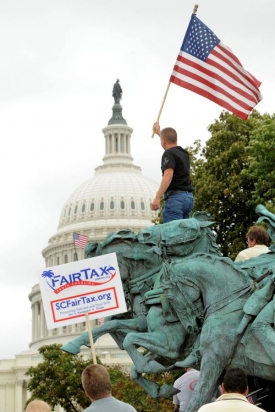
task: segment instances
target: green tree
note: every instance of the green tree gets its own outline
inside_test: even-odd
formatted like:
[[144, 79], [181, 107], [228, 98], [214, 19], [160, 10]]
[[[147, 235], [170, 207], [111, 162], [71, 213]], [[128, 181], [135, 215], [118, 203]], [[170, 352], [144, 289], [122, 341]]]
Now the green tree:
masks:
[[248, 176], [254, 180], [254, 189], [251, 193], [252, 197], [250, 202], [252, 205], [257, 204], [262, 204], [274, 213], [275, 211], [275, 130], [275, 114], [272, 115], [266, 114], [262, 116], [262, 122], [258, 122], [251, 134], [249, 145], [247, 150], [248, 154], [248, 162], [249, 164], [247, 169], [243, 171], [243, 175], [247, 177]]
[[210, 213], [216, 221], [214, 228], [217, 234], [217, 241], [224, 256], [228, 256], [234, 259], [237, 253], [246, 246], [244, 240], [247, 229], [256, 219], [255, 211], [256, 201], [251, 198], [251, 194], [255, 189], [255, 176], [243, 172], [249, 168], [249, 157], [248, 148], [253, 130], [260, 124], [265, 121], [265, 117], [260, 115], [257, 111], [253, 111], [249, 118], [245, 121], [227, 112], [222, 112], [219, 119], [209, 126], [211, 137], [206, 143], [205, 147], [199, 152], [199, 146], [190, 149], [194, 151], [193, 166], [193, 181], [195, 188], [195, 205], [194, 210], [204, 210]]
[[36, 367], [29, 368], [25, 375], [30, 376], [30, 381], [28, 385], [28, 389], [33, 394], [29, 402], [34, 399], [42, 399], [53, 407], [59, 404], [67, 412], [79, 412], [86, 408], [90, 403], [84, 392], [81, 382], [81, 374], [84, 368], [91, 363], [91, 360], [84, 360], [82, 356], [73, 356], [60, 350], [61, 345], [54, 344], [52, 345], [46, 345], [39, 348], [39, 352], [43, 357], [43, 362], [39, 363]]
[[152, 223], [156, 225], [161, 224], [163, 223], [162, 216], [162, 214], [164, 206], [164, 202], [163, 198], [161, 198], [160, 203], [160, 209], [159, 207], [158, 212], [156, 218], [152, 219]]
[[[42, 399], [53, 407], [60, 405], [67, 412], [79, 412], [90, 405], [90, 401], [85, 394], [81, 382], [81, 375], [86, 366], [92, 363], [91, 359], [84, 360], [82, 356], [73, 356], [60, 350], [61, 345], [54, 344], [42, 346], [38, 351], [43, 357], [43, 361], [35, 367], [31, 367], [25, 374], [30, 377], [28, 388], [32, 395], [27, 403], [34, 399]], [[127, 373], [119, 366], [107, 367], [111, 379], [112, 387], [112, 394], [119, 399], [134, 406], [138, 412], [165, 412], [172, 406], [172, 399], [165, 399], [157, 400], [153, 399], [138, 385], [132, 381]], [[175, 378], [172, 373], [157, 375], [151, 375], [147, 377], [160, 385], [166, 383], [172, 385]]]
[[[120, 368], [116, 366], [115, 368], [108, 368], [111, 377], [111, 381], [118, 382], [114, 386], [112, 382], [112, 394], [119, 399], [125, 402], [130, 404], [139, 412], [166, 412], [172, 408], [172, 399], [153, 399], [146, 393], [144, 389], [131, 380]], [[160, 374], [145, 374], [144, 377], [156, 383], [160, 386], [164, 384], [173, 385], [174, 381], [176, 377], [175, 373], [164, 373]], [[122, 372], [121, 378], [117, 379], [114, 379], [114, 373], [117, 378]]]

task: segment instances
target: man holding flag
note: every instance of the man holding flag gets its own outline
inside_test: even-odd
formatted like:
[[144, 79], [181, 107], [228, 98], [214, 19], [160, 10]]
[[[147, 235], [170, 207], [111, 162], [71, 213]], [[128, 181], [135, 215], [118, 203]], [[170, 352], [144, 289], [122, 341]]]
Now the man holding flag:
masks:
[[163, 155], [161, 168], [163, 176], [159, 189], [152, 203], [152, 210], [158, 210], [160, 203], [160, 199], [164, 195], [165, 204], [163, 212], [163, 223], [184, 218], [188, 218], [193, 206], [193, 189], [190, 176], [189, 154], [177, 144], [177, 135], [175, 129], [167, 128], [161, 131], [158, 123], [171, 82], [190, 90], [216, 103], [245, 120], [251, 111], [262, 98], [259, 88], [261, 83], [244, 68], [238, 59], [232, 52], [195, 14], [199, 5], [195, 5], [193, 13], [167, 87], [156, 122], [153, 127], [152, 138], [156, 132], [160, 137], [161, 144], [165, 151]]
[[159, 209], [160, 201], [161, 197], [163, 196], [165, 203], [163, 213], [162, 212], [163, 224], [174, 220], [189, 218], [194, 203], [193, 188], [190, 178], [190, 165], [188, 152], [181, 147], [177, 145], [177, 132], [172, 128], [167, 128], [160, 130], [159, 122], [156, 122], [153, 127], [153, 131], [160, 136], [160, 143], [164, 150], [161, 163], [162, 177], [161, 183], [155, 198], [152, 203], [152, 209], [155, 210]]

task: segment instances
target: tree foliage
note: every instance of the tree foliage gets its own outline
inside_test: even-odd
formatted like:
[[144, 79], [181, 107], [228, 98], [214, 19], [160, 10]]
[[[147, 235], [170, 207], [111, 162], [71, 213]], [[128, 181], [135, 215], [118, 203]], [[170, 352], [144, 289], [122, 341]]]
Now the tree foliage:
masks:
[[212, 136], [201, 150], [199, 143], [195, 142], [195, 147], [188, 148], [191, 155], [192, 178], [195, 188], [195, 205], [194, 210], [204, 210], [210, 213], [216, 222], [214, 228], [217, 234], [217, 241], [224, 256], [228, 256], [234, 259], [237, 253], [246, 247], [245, 242], [245, 234], [247, 230], [256, 220], [255, 208], [257, 204], [262, 203], [266, 206], [274, 205], [275, 176], [274, 167], [274, 152], [270, 149], [275, 146], [274, 116], [260, 115], [257, 111], [253, 111], [249, 118], [245, 121], [227, 112], [222, 112], [220, 118], [211, 124], [208, 129]]
[[272, 115], [266, 114], [262, 116], [262, 121], [257, 123], [251, 134], [250, 142], [248, 148], [248, 168], [242, 173], [246, 176], [249, 176], [254, 182], [254, 188], [251, 194], [252, 198], [251, 200], [253, 205], [261, 203], [275, 214], [275, 114]]
[[160, 201], [160, 206], [158, 210], [157, 216], [153, 219], [152, 218], [152, 223], [156, 225], [164, 223], [163, 222], [162, 218], [162, 214], [164, 207], [164, 201], [162, 197]]
[[81, 374], [85, 367], [91, 363], [91, 360], [84, 360], [82, 356], [73, 356], [60, 350], [61, 345], [54, 344], [52, 345], [46, 345], [39, 348], [39, 352], [43, 357], [43, 362], [39, 363], [36, 367], [30, 367], [26, 373], [30, 378], [28, 389], [32, 393], [32, 397], [28, 402], [36, 398], [43, 400], [52, 406], [53, 409], [58, 404], [67, 412], [79, 412], [88, 407], [90, 403], [84, 392], [81, 382]]
[[[90, 401], [85, 394], [81, 382], [81, 375], [86, 366], [92, 363], [91, 359], [86, 360], [81, 356], [73, 356], [60, 350], [60, 345], [55, 344], [42, 346], [38, 351], [43, 357], [43, 361], [36, 366], [28, 369], [26, 375], [30, 377], [28, 388], [32, 395], [27, 403], [34, 399], [40, 399], [46, 401], [53, 409], [56, 405], [60, 405], [66, 412], [79, 412], [86, 408], [90, 405]], [[110, 367], [106, 366], [110, 375], [112, 386], [112, 394], [119, 399], [134, 406], [138, 412], [153, 412], [157, 411], [164, 412], [171, 409], [172, 399], [163, 399], [159, 400], [153, 399], [138, 385], [132, 381], [129, 376], [120, 366]], [[172, 385], [176, 377], [171, 373], [157, 375], [150, 375], [148, 378], [161, 385], [165, 383]]]

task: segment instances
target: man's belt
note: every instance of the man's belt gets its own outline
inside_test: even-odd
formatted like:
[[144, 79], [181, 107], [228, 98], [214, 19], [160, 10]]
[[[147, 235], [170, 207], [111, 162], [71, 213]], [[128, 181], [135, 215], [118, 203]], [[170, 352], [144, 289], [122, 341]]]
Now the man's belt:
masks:
[[167, 200], [169, 197], [170, 196], [177, 193], [192, 193], [192, 191], [190, 190], [170, 190], [166, 192], [165, 192], [163, 196], [164, 200]]

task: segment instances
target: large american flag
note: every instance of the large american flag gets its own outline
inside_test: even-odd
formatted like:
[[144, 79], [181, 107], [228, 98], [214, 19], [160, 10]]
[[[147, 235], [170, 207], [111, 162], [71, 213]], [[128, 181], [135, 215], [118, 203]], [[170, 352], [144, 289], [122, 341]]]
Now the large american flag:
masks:
[[75, 233], [73, 233], [74, 243], [75, 246], [80, 248], [84, 249], [89, 239], [89, 237], [81, 234]]
[[170, 81], [180, 86], [188, 89], [209, 99], [235, 114], [243, 119], [247, 119], [250, 112], [253, 108], [262, 98], [259, 88], [261, 83], [247, 71], [243, 67], [238, 59], [203, 22], [198, 19], [193, 13], [181, 47]]

